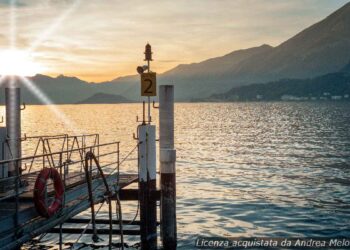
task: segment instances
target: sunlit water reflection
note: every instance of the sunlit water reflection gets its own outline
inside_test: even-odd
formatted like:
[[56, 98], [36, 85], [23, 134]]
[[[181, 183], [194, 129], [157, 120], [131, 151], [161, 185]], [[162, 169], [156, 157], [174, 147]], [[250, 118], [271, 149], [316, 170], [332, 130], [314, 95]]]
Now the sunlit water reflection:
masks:
[[[219, 104], [209, 103], [207, 104], [176, 104], [177, 191], [177, 208], [179, 247], [183, 249], [192, 249], [197, 235], [212, 236], [306, 236], [310, 237], [323, 236], [350, 237], [350, 185], [350, 105], [343, 103], [250, 103]], [[136, 129], [135, 115], [141, 116], [141, 106], [136, 104], [121, 104], [117, 105], [66, 105], [58, 107], [85, 133], [100, 133], [102, 142], [121, 140], [122, 155], [126, 155], [135, 145], [132, 135]], [[65, 122], [57, 119], [45, 106], [28, 106], [23, 113], [23, 131], [29, 135], [68, 133], [74, 130], [65, 126]], [[127, 219], [133, 218], [136, 208], [135, 203], [127, 203], [123, 207]], [[55, 245], [57, 238], [50, 236], [44, 239], [48, 245]], [[153, 110], [153, 118], [157, 122], [157, 110]], [[74, 241], [76, 237], [68, 236], [67, 241]], [[128, 243], [134, 243], [137, 239], [129, 238]], [[129, 170], [136, 170], [136, 166], [128, 166]], [[88, 241], [91, 237], [85, 237], [83, 241]]]

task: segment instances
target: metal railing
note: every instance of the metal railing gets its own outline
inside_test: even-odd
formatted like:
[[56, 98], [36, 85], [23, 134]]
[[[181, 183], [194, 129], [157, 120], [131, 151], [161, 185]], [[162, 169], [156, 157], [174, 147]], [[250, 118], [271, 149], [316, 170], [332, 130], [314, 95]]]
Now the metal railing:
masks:
[[[12, 164], [17, 168], [15, 175], [0, 179], [0, 185], [4, 192], [0, 192], [0, 207], [2, 202], [10, 202], [14, 203], [13, 216], [14, 214], [14, 228], [18, 231], [20, 226], [19, 219], [19, 210], [22, 197], [32, 196], [33, 188], [36, 178], [41, 169], [48, 167], [54, 168], [58, 170], [61, 176], [65, 191], [78, 180], [81, 184], [85, 183], [84, 167], [85, 156], [87, 152], [93, 153], [99, 161], [103, 162], [100, 167], [102, 168], [105, 174], [115, 173], [119, 181], [120, 149], [120, 142], [114, 142], [99, 144], [99, 135], [83, 135], [79, 136], [59, 135], [55, 136], [48, 136], [30, 137], [20, 138], [25, 142], [32, 140], [37, 140], [34, 149], [34, 154], [29, 156], [24, 155], [20, 158], [0, 160], [0, 167]], [[100, 178], [96, 164], [90, 164], [90, 175], [94, 178]], [[47, 191], [49, 198], [53, 189], [53, 183], [47, 183]], [[52, 149], [52, 141], [56, 141], [56, 147], [60, 149], [54, 152]], [[22, 169], [21, 166], [28, 166]], [[87, 142], [90, 138], [90, 143]]]

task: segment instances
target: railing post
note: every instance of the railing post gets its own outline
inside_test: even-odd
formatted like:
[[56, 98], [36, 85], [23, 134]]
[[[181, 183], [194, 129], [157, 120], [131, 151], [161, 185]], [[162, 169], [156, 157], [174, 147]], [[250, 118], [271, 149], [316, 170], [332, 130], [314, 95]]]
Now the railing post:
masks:
[[161, 85], [159, 88], [159, 132], [160, 136], [159, 140], [160, 156], [161, 203], [161, 235], [163, 248], [169, 250], [176, 249], [177, 243], [176, 207], [176, 173], [175, 169], [176, 153], [174, 146], [174, 85]]
[[141, 237], [141, 250], [150, 249], [157, 249], [157, 218], [156, 201], [152, 194], [156, 189], [156, 146], [155, 141], [156, 127], [153, 125], [142, 125], [138, 127], [139, 141], [139, 191], [140, 213], [140, 219], [141, 223], [140, 227]]

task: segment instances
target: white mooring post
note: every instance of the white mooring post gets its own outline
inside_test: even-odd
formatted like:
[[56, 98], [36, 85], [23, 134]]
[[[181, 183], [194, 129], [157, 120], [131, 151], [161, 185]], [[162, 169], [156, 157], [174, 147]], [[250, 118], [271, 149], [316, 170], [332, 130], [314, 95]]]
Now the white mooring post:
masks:
[[174, 147], [174, 85], [161, 85], [159, 88], [159, 132], [160, 136], [159, 140], [160, 154], [160, 169], [161, 191], [161, 235], [163, 248], [169, 250], [176, 249], [177, 243], [176, 207], [176, 173], [175, 169], [176, 155], [176, 151]]
[[[7, 136], [8, 146], [8, 151], [5, 145], [6, 158], [13, 159], [21, 157], [21, 139], [20, 141], [21, 133], [21, 124], [20, 89], [15, 83], [10, 83], [5, 89], [6, 120]], [[20, 164], [19, 162], [12, 162], [8, 164], [8, 176], [15, 176], [19, 174]]]
[[138, 127], [139, 143], [139, 190], [140, 212], [140, 219], [141, 223], [140, 227], [141, 241], [141, 250], [149, 249], [152, 250], [157, 248], [157, 219], [156, 200], [153, 195], [156, 190], [156, 126], [152, 125], [144, 124]]

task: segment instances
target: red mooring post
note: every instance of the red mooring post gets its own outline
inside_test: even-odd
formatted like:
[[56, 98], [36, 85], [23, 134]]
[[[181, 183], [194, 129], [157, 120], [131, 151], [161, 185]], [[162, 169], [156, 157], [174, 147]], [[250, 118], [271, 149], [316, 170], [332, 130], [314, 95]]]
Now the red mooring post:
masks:
[[176, 249], [177, 243], [176, 207], [176, 173], [175, 169], [176, 155], [176, 151], [174, 147], [174, 85], [161, 85], [159, 88], [159, 127], [160, 167], [161, 197], [161, 236], [163, 248], [169, 250]]

